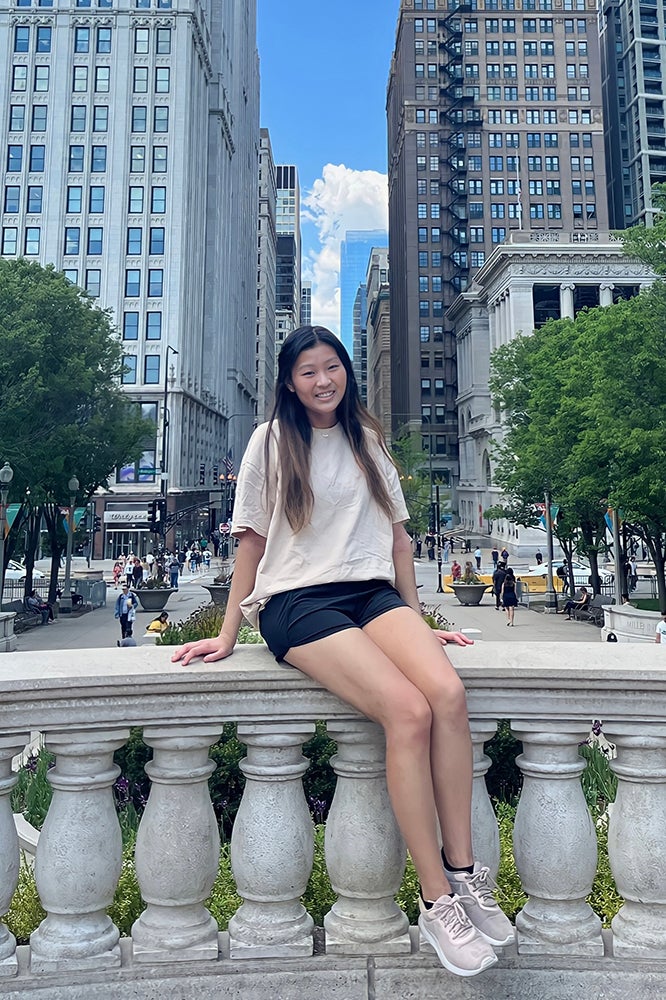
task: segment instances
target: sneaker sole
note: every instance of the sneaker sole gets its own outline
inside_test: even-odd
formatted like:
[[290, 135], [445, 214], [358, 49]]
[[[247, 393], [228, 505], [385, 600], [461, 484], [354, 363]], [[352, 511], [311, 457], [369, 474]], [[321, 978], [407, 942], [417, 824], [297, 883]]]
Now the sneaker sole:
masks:
[[480, 936], [489, 944], [495, 947], [505, 947], [515, 943], [515, 932], [513, 932], [503, 940], [499, 940], [491, 937], [477, 926], [474, 924], [475, 928]]
[[420, 934], [434, 950], [438, 957], [442, 966], [452, 973], [461, 977], [472, 977], [477, 975], [496, 964], [498, 961], [497, 955], [489, 956], [479, 968], [475, 969], [463, 969], [453, 964], [443, 952], [438, 942], [423, 925], [420, 918], [418, 923]]

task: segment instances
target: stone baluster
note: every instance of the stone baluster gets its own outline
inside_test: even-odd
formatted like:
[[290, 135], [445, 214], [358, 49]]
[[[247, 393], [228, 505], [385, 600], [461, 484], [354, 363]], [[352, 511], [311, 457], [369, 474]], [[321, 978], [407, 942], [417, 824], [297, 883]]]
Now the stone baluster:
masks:
[[309, 765], [302, 753], [302, 745], [314, 732], [314, 725], [306, 723], [238, 724], [238, 738], [247, 745], [247, 754], [240, 766], [247, 779], [241, 803], [233, 828], [231, 843], [231, 860], [238, 891], [244, 901], [229, 923], [230, 958], [295, 957], [311, 955], [313, 950], [313, 920], [301, 904], [300, 898], [306, 889], [313, 862], [313, 824], [303, 790], [302, 777]]
[[518, 951], [525, 954], [602, 956], [603, 952], [600, 921], [586, 901], [596, 872], [597, 846], [595, 829], [580, 785], [580, 776], [586, 764], [578, 752], [578, 746], [589, 734], [589, 725], [566, 722], [521, 722], [512, 727], [517, 738], [523, 742], [523, 753], [517, 761], [523, 773], [524, 781], [514, 828], [514, 855], [524, 890], [530, 897], [516, 919]]
[[611, 866], [618, 890], [626, 901], [612, 921], [614, 955], [619, 958], [638, 959], [666, 959], [666, 838], [666, 726], [646, 724], [631, 729], [628, 725], [605, 726], [605, 735], [617, 745], [617, 758], [610, 763], [618, 778], [618, 790], [616, 800], [610, 811], [608, 847]]
[[152, 784], [148, 801], [138, 831], [135, 853], [136, 875], [147, 907], [131, 928], [134, 960], [145, 963], [204, 960], [216, 960], [218, 956], [218, 925], [203, 904], [210, 894], [218, 871], [220, 848], [218, 825], [209, 794], [208, 780], [215, 767], [208, 750], [220, 737], [220, 728], [209, 725], [146, 727], [142, 738], [153, 749], [153, 758], [145, 767]]
[[327, 823], [325, 839], [327, 868], [338, 899], [324, 919], [327, 954], [409, 953], [411, 947], [407, 917], [395, 902], [394, 897], [400, 886], [405, 865], [406, 851], [388, 797], [385, 773], [385, 738], [381, 727], [369, 721], [329, 722], [328, 733], [337, 742], [338, 751], [331, 761], [337, 776], [336, 790]]
[[[8, 910], [18, 883], [20, 857], [19, 852], [19, 845], [10, 802], [10, 793], [17, 780], [17, 775], [12, 772], [12, 759], [21, 752], [30, 739], [28, 733], [0, 736], [0, 914], [5, 914]], [[0, 978], [16, 975], [18, 967], [15, 950], [16, 944], [15, 938], [4, 924], [0, 922]]]
[[47, 915], [31, 937], [30, 967], [33, 972], [54, 972], [116, 966], [120, 964], [119, 932], [105, 911], [112, 903], [121, 869], [122, 842], [112, 789], [120, 770], [113, 762], [113, 753], [127, 741], [129, 729], [98, 732], [48, 733], [45, 740], [48, 749], [56, 755], [56, 765], [48, 774], [53, 790], [53, 798], [38, 841], [35, 864], [35, 879], [40, 898]]
[[500, 846], [497, 820], [488, 793], [485, 781], [485, 776], [492, 762], [484, 752], [484, 744], [492, 738], [496, 731], [496, 724], [478, 720], [470, 720], [470, 726], [474, 755], [473, 773], [472, 822], [473, 849], [475, 859], [489, 868], [492, 878], [496, 878], [500, 861]]

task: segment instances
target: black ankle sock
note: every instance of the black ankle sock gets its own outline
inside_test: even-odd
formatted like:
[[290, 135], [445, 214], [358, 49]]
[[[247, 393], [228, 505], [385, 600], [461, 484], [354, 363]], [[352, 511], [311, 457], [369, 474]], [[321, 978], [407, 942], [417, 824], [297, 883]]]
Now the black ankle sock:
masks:
[[[425, 899], [422, 890], [421, 886], [419, 884], [419, 894], [422, 902], [426, 909], [429, 910], [433, 907], [435, 901], [427, 900]], [[447, 894], [451, 897], [453, 897], [454, 893]]]
[[467, 866], [455, 866], [449, 863], [442, 846], [441, 853], [443, 864], [446, 870], [451, 871], [458, 871], [467, 873], [471, 875], [474, 871], [474, 864]]

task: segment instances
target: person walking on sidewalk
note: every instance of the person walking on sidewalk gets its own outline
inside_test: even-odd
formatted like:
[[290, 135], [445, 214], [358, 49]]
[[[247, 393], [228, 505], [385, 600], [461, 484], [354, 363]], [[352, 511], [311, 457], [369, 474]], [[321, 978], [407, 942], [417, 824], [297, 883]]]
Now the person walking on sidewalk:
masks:
[[516, 581], [513, 569], [509, 567], [506, 570], [501, 593], [503, 606], [507, 614], [507, 627], [513, 627], [515, 611], [517, 604]]
[[507, 571], [504, 562], [498, 562], [497, 566], [492, 575], [493, 591], [495, 598], [495, 602], [496, 610], [500, 611], [501, 602], [502, 588]]
[[476, 565], [477, 571], [481, 569], [482, 559], [482, 551], [480, 547], [481, 546], [477, 546], [474, 552], [474, 556], [476, 561]]
[[[186, 643], [174, 651], [172, 661], [187, 664], [197, 655], [212, 663], [232, 655], [243, 616], [257, 626], [279, 663], [284, 660], [384, 727], [386, 742], [386, 778], [393, 811], [421, 881], [419, 928], [446, 968], [461, 976], [474, 976], [497, 962], [494, 950], [513, 941], [513, 928], [492, 897], [487, 866], [473, 858], [471, 828], [472, 750], [463, 684], [442, 648], [446, 643], [469, 644], [462, 634], [429, 629], [421, 616], [410, 540], [403, 526], [408, 517], [399, 478], [385, 445], [380, 425], [361, 404], [351, 361], [339, 338], [322, 327], [304, 326], [290, 333], [279, 353], [275, 403], [271, 419], [254, 432], [243, 459], [237, 482], [232, 533], [239, 541], [226, 614], [220, 636]], [[440, 852], [436, 819], [441, 827], [443, 846]]]
[[134, 596], [130, 593], [128, 583], [123, 583], [121, 593], [117, 598], [115, 604], [115, 618], [120, 620], [121, 634], [121, 638], [124, 639], [132, 636], [134, 622], [136, 613]]

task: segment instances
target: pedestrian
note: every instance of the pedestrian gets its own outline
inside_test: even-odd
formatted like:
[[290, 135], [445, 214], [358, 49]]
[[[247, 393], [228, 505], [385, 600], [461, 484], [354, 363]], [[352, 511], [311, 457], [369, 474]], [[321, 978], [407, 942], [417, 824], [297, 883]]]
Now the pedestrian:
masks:
[[477, 546], [474, 552], [474, 556], [476, 561], [476, 566], [477, 570], [481, 570], [482, 556], [482, 552], [481, 547]]
[[417, 533], [415, 541], [416, 553], [416, 558], [420, 559], [422, 554], [422, 539], [420, 533]]
[[559, 565], [556, 570], [556, 575], [561, 581], [561, 588], [562, 592], [566, 597], [569, 593], [569, 584], [568, 577], [566, 569], [564, 565]]
[[506, 570], [501, 592], [502, 604], [507, 614], [507, 627], [514, 627], [514, 621], [515, 609], [517, 605], [516, 581], [513, 569], [509, 567]]
[[114, 589], [118, 589], [118, 586], [120, 578], [123, 573], [123, 565], [119, 558], [115, 563], [113, 569], [113, 573]]
[[180, 576], [182, 576], [184, 567], [187, 561], [187, 551], [186, 547], [181, 545], [178, 553], [178, 557], [180, 572]]
[[179, 590], [180, 562], [178, 555], [174, 552], [169, 558], [168, 565], [170, 580], [170, 585], [172, 589]]
[[429, 529], [428, 533], [425, 537], [424, 541], [425, 541], [426, 548], [429, 561], [434, 561], [435, 557], [435, 537], [432, 529]]
[[500, 556], [502, 560], [507, 566], [509, 558], [509, 553], [505, 545], [501, 551]]
[[135, 589], [140, 587], [142, 585], [144, 577], [144, 568], [139, 558], [135, 557], [133, 561], [132, 576], [132, 582]]
[[133, 579], [134, 556], [131, 552], [126, 558], [124, 570], [128, 587], [132, 585]]
[[443, 559], [444, 563], [448, 563], [450, 554], [450, 543], [448, 538], [445, 538], [443, 544]]
[[148, 575], [151, 577], [155, 574], [155, 557], [152, 551], [147, 553], [145, 560], [148, 568]]
[[499, 558], [499, 552], [496, 544], [494, 544], [491, 552], [491, 556], [493, 564], [493, 568], [496, 569], [498, 564]]
[[535, 554], [535, 559], [538, 566], [542, 565], [543, 561], [543, 556], [541, 551], [537, 550]]
[[660, 644], [664, 644], [666, 648], [666, 608], [660, 611], [662, 618], [657, 624], [655, 632], [655, 643]]
[[48, 603], [42, 600], [36, 589], [33, 589], [30, 594], [26, 599], [25, 604], [28, 610], [36, 614], [41, 614], [42, 621], [41, 622], [42, 625], [48, 625], [49, 621], [53, 621], [54, 617], [52, 608]]
[[635, 554], [632, 554], [629, 561], [630, 566], [629, 571], [629, 588], [630, 592], [636, 591], [638, 579], [638, 568]]
[[495, 597], [495, 606], [498, 611], [501, 609], [501, 604], [502, 586], [507, 572], [505, 564], [503, 562], [499, 561], [492, 575], [493, 593]]
[[462, 572], [462, 568], [458, 561], [454, 559], [451, 566], [451, 570], [452, 582], [460, 581]]
[[[513, 928], [492, 897], [487, 868], [473, 858], [471, 835], [472, 755], [463, 687], [441, 645], [452, 642], [465, 646], [469, 641], [462, 634], [429, 630], [421, 616], [410, 541], [403, 526], [408, 516], [397, 473], [384, 444], [380, 425], [361, 404], [351, 362], [342, 342], [325, 328], [306, 326], [291, 332], [280, 350], [273, 416], [253, 433], [238, 476], [232, 534], [240, 539], [224, 623], [219, 637], [189, 642], [175, 650], [171, 659], [187, 664], [198, 655], [209, 663], [232, 655], [243, 616], [258, 627], [278, 662], [285, 660], [385, 728], [386, 776], [393, 811], [420, 879], [420, 930], [447, 969], [464, 977], [478, 974], [497, 961], [493, 948], [513, 941]], [[436, 832], [436, 817], [443, 837], [441, 852]]]
[[[577, 599], [571, 599], [567, 600], [563, 608], [557, 611], [557, 614], [567, 614], [567, 620], [572, 620], [572, 611], [582, 611], [588, 608], [591, 600], [591, 596], [586, 587], [582, 586], [580, 589], [580, 593]], [[627, 602], [628, 604], [628, 595]]]
[[124, 639], [132, 636], [133, 626], [136, 612], [135, 607], [135, 599], [131, 593], [128, 584], [124, 583], [115, 603], [115, 610], [114, 617], [120, 621], [121, 633], [121, 638]]

